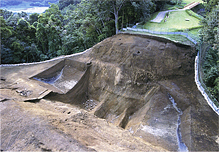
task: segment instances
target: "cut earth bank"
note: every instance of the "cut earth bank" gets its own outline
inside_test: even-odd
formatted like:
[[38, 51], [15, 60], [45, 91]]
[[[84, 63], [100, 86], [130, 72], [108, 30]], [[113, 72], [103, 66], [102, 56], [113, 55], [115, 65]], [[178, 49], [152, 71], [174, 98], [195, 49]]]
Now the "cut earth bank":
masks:
[[[219, 148], [219, 117], [209, 106], [201, 94], [198, 90], [194, 81], [194, 61], [196, 54], [194, 47], [172, 42], [168, 40], [151, 36], [147, 36], [128, 34], [118, 34], [99, 43], [85, 52], [78, 55], [64, 56], [51, 61], [34, 64], [11, 66], [1, 66], [1, 142], [1, 150], [40, 150], [99, 151], [128, 151], [132, 150], [139, 151], [174, 151], [179, 150], [179, 145], [185, 144], [189, 151], [217, 151]], [[173, 99], [176, 104], [172, 103]], [[181, 125], [179, 122], [180, 117]]]

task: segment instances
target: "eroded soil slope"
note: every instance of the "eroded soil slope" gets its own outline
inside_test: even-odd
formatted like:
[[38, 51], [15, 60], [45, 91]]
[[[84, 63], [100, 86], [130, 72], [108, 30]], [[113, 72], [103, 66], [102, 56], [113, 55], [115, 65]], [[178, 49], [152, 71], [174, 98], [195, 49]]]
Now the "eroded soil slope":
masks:
[[173, 151], [187, 149], [191, 151], [218, 151], [219, 118], [208, 105], [198, 90], [194, 81], [194, 60], [196, 53], [194, 47], [174, 43], [164, 39], [137, 35], [119, 34], [103, 41], [93, 47], [82, 54], [74, 56], [68, 56], [49, 62], [31, 65], [9, 66], [1, 67], [1, 150], [42, 150], [119, 151], [128, 151], [132, 150], [139, 151], [161, 151], [168, 150]]

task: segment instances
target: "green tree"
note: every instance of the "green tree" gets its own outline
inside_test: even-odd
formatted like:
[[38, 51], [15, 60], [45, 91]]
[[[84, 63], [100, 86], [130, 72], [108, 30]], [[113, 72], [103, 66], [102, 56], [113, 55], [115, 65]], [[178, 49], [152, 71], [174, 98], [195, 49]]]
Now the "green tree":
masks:
[[126, 0], [116, 0], [112, 1], [107, 1], [110, 3], [108, 5], [110, 9], [110, 12], [114, 15], [115, 19], [115, 24], [116, 34], [118, 34], [119, 30], [118, 22], [119, 16], [119, 12], [121, 9], [125, 1]]
[[37, 25], [36, 34], [37, 41], [39, 48], [40, 49], [41, 49], [43, 54], [46, 54], [48, 50], [48, 42], [46, 30], [43, 24], [42, 23], [38, 23]]
[[219, 4], [215, 6], [209, 6], [210, 10], [211, 10], [202, 21], [201, 23], [203, 26], [203, 28], [200, 33], [201, 39], [204, 42], [210, 45], [210, 47], [207, 51], [205, 55], [205, 60], [203, 65], [204, 71], [204, 81], [209, 90], [215, 97], [219, 102], [219, 77], [219, 31]]
[[20, 18], [18, 14], [12, 14], [6, 21], [7, 25], [13, 27], [15, 29]]
[[72, 4], [72, 5], [76, 5], [80, 3], [82, 1], [80, 0], [59, 0], [59, 1], [58, 5], [61, 10], [65, 8], [66, 7], [67, 7]]
[[[46, 12], [39, 15], [35, 13], [29, 16], [24, 12], [16, 14], [1, 10], [0, 13], [3, 17], [1, 20], [1, 26], [2, 34], [5, 38], [2, 41], [1, 49], [3, 53], [2, 56], [7, 57], [8, 60], [4, 60], [5, 63], [31, 62], [49, 59], [61, 55], [65, 55], [79, 52], [91, 47], [95, 44], [104, 39], [117, 33], [118, 33], [120, 27], [122, 27], [127, 24], [142, 21], [146, 21], [149, 17], [155, 6], [151, 0], [100, 0], [60, 0], [58, 5], [52, 3], [50, 7]], [[13, 56], [16, 60], [11, 60]]]
[[23, 61], [24, 63], [23, 57], [23, 53], [24, 47], [19, 40], [16, 41], [11, 44], [11, 47], [14, 53], [13, 56], [14, 63], [18, 63]]
[[[132, 0], [131, 2], [130, 0], [131, 4], [128, 3], [129, 6], [131, 7], [128, 16], [129, 14], [129, 18], [131, 17], [132, 22], [144, 22], [148, 21], [149, 17], [150, 19], [151, 12], [152, 14], [155, 10], [155, 4], [150, 0], [144, 0], [140, 1], [136, 0]], [[127, 6], [124, 6], [124, 8], [125, 10]]]
[[0, 35], [1, 39], [1, 55], [0, 53], [1, 59], [1, 63], [8, 63], [8, 61], [12, 61], [13, 59], [13, 51], [5, 45], [7, 45], [7, 43], [6, 43], [8, 39], [12, 34], [12, 30], [13, 28], [7, 25], [5, 20], [4, 20], [3, 16], [0, 16], [0, 33], [1, 37]]
[[101, 9], [100, 7], [101, 1], [92, 1], [94, 0], [87, 1], [83, 0], [74, 10], [71, 10], [71, 6], [64, 9], [65, 11], [64, 22], [65, 24], [64, 29], [61, 35], [62, 35], [62, 41], [63, 45], [62, 50], [59, 54], [63, 53], [66, 54], [83, 51], [84, 50], [92, 46], [96, 43], [103, 39], [107, 37], [106, 33], [110, 31], [103, 31], [106, 26], [105, 17], [104, 17], [100, 15]]
[[23, 18], [21, 19], [27, 20], [28, 18], [28, 14], [27, 13], [22, 11], [21, 13], [18, 13], [19, 18]]
[[[29, 23], [27, 19], [28, 19], [28, 15], [27, 14], [23, 12], [18, 14], [14, 14], [7, 11], [2, 11], [0, 12], [2, 16], [0, 17], [1, 21], [1, 59], [2, 63], [13, 63], [28, 62], [39, 61], [39, 54], [34, 53], [32, 47], [30, 47], [36, 43], [36, 38], [35, 34], [36, 32], [36, 28]], [[2, 19], [4, 15], [5, 19]]]
[[12, 35], [12, 31], [11, 31], [13, 28], [7, 25], [5, 20], [4, 20], [3, 16], [0, 16], [0, 28], [1, 36], [4, 40], [5, 39], [11, 36]]
[[29, 15], [29, 20], [28, 20], [31, 25], [35, 22], [39, 21], [38, 20], [39, 14], [38, 13], [34, 13]]
[[203, 41], [208, 43], [209, 44], [215, 49], [217, 49], [219, 44], [218, 34], [219, 28], [219, 5], [217, 5], [201, 22], [202, 26], [203, 24], [203, 29], [201, 30], [200, 35]]
[[43, 54], [42, 56], [41, 54], [42, 60], [47, 59], [49, 59], [57, 56], [57, 52], [62, 49], [62, 41], [60, 36], [62, 32], [63, 21], [63, 17], [60, 10], [59, 9], [58, 5], [54, 4], [51, 4], [50, 8], [46, 10], [46, 12], [39, 15], [38, 23], [37, 25], [36, 32], [36, 36], [38, 43], [39, 49], [41, 49]]
[[6, 21], [11, 15], [12, 17], [13, 13], [9, 11], [1, 9], [0, 10], [0, 16], [2, 16]]
[[209, 90], [219, 102], [219, 80], [219, 71], [218, 60], [219, 62], [218, 50], [215, 50], [210, 47], [207, 51], [204, 60], [205, 60], [203, 65], [204, 73], [204, 81]]
[[205, 9], [207, 12], [207, 13], [211, 12], [214, 7], [215, 9], [216, 4], [217, 6], [219, 2], [219, 0], [203, 0], [205, 3]]

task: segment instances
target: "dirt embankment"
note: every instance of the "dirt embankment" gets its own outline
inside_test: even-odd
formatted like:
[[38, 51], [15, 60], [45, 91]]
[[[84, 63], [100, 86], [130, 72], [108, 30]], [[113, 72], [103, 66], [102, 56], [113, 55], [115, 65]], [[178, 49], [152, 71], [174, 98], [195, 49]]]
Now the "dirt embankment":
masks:
[[[80, 142], [74, 145], [79, 148], [93, 148], [86, 150], [109, 151], [124, 151], [135, 150], [139, 151], [152, 150], [171, 150], [175, 151], [179, 149], [179, 130], [182, 138], [180, 142], [184, 143], [190, 151], [203, 151], [218, 150], [218, 136], [219, 132], [218, 127], [219, 121], [218, 117], [209, 107], [199, 92], [194, 82], [194, 60], [196, 53], [193, 47], [174, 43], [168, 40], [136, 35], [130, 35], [120, 34], [107, 39], [96, 45], [84, 54], [37, 65], [12, 67], [1, 67], [2, 73], [1, 84], [1, 95], [3, 108], [0, 113], [5, 116], [10, 115], [7, 119], [3, 117], [1, 144], [2, 150], [12, 150], [19, 149], [18, 144], [21, 144], [20, 150], [34, 150], [35, 147], [53, 150], [59, 150], [61, 149], [41, 138], [45, 138], [36, 130], [42, 128], [52, 133], [48, 137], [50, 141], [54, 140], [53, 136], [59, 136], [65, 140], [70, 139], [75, 143]], [[12, 109], [19, 109], [18, 112], [25, 121], [30, 118], [38, 118], [44, 123], [49, 125], [39, 125], [33, 130], [27, 127], [27, 132], [31, 132], [38, 139], [30, 143], [30, 137], [26, 138], [21, 132], [21, 128], [7, 130], [7, 125], [14, 121], [15, 117], [12, 115], [16, 113]], [[178, 114], [170, 100], [170, 95], [174, 100], [178, 108], [182, 111], [180, 128], [178, 131]], [[25, 125], [23, 121], [16, 121], [14, 125]], [[18, 136], [14, 137], [13, 131], [18, 131]], [[23, 143], [18, 142], [22, 138], [27, 141]], [[66, 143], [65, 148], [66, 150], [70, 143]], [[47, 80], [42, 83], [36, 80]], [[31, 101], [31, 103], [27, 102], [16, 102], [19, 101]], [[26, 95], [21, 94], [26, 91]], [[12, 110], [11, 115], [8, 111]], [[39, 140], [42, 144], [37, 143]], [[25, 115], [29, 115], [26, 119]]]

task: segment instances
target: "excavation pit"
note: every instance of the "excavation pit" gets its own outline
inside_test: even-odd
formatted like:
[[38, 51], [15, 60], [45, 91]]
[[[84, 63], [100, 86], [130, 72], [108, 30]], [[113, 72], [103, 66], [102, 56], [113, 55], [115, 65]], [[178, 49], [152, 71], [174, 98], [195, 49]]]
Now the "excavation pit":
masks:
[[69, 91], [76, 85], [83, 75], [85, 73], [86, 69], [87, 68], [85, 63], [83, 63], [76, 61], [68, 59], [66, 59], [61, 61], [55, 65], [36, 75], [31, 78], [44, 83], [45, 83], [51, 86], [52, 90], [55, 92], [62, 93], [60, 94], [65, 94]]

